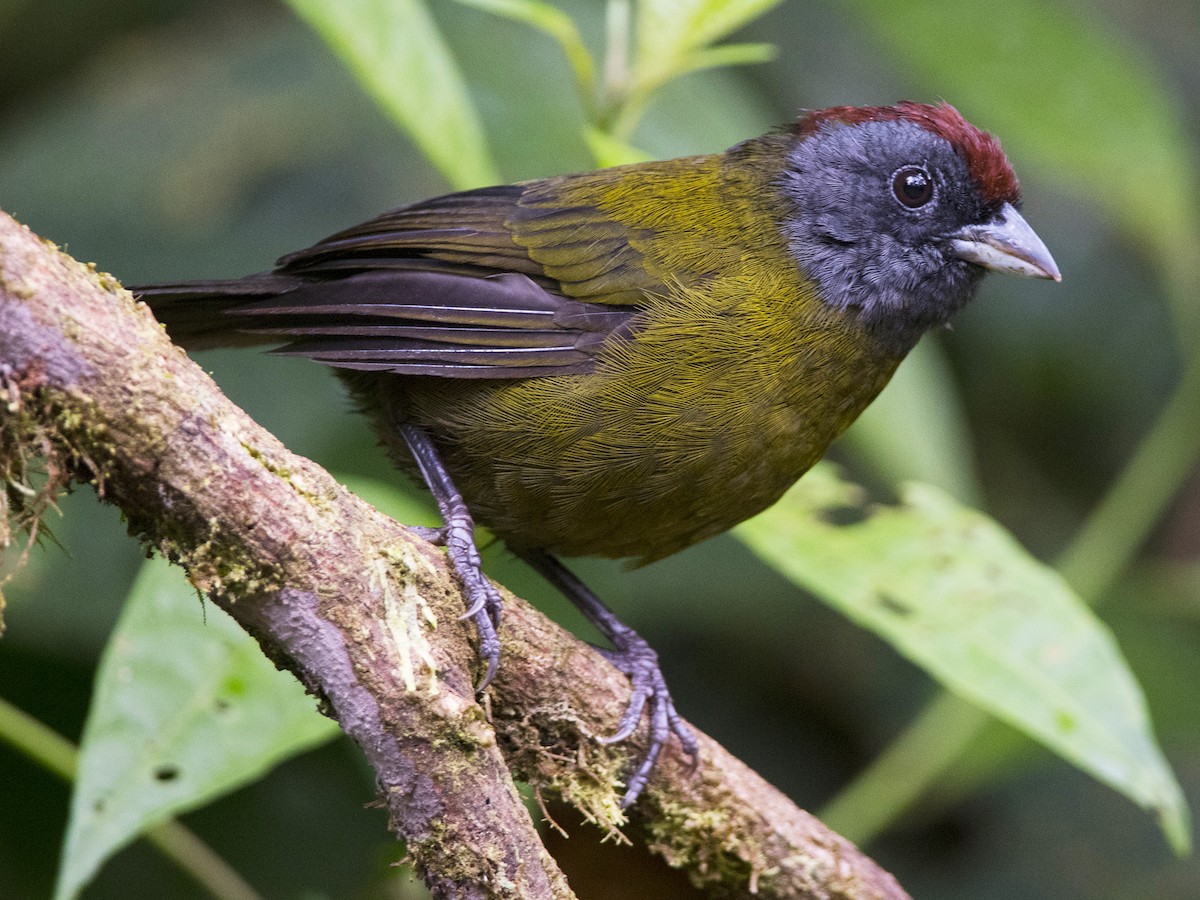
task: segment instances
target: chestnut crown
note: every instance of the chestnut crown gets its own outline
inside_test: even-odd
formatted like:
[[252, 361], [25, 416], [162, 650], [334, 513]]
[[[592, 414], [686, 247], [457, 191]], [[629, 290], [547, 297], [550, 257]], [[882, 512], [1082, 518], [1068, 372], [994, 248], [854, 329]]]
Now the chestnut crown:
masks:
[[781, 226], [797, 265], [816, 282], [824, 302], [859, 315], [868, 329], [897, 348], [911, 346], [924, 330], [943, 324], [970, 299], [987, 269], [1059, 280], [1058, 270], [1045, 247], [1017, 211], [1021, 201], [1017, 179], [997, 139], [968, 123], [952, 106], [905, 102], [887, 107], [834, 107], [805, 114], [794, 126], [795, 141], [788, 151], [780, 186], [791, 207]]

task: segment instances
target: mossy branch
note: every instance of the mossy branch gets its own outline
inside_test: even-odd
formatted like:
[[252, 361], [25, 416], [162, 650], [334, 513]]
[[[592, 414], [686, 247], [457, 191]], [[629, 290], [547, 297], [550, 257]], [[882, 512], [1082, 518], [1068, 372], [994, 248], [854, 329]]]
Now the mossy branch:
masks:
[[[395, 833], [404, 838], [418, 870], [439, 898], [569, 898], [572, 894], [514, 788], [510, 770], [543, 791], [560, 795], [605, 829], [623, 825], [615, 782], [630, 752], [639, 752], [642, 734], [623, 749], [602, 747], [590, 738], [611, 731], [628, 695], [628, 682], [602, 657], [516, 597], [507, 596], [501, 672], [489, 693], [490, 716], [472, 694], [477, 665], [469, 625], [457, 621], [463, 604], [440, 551], [354, 497], [311, 461], [295, 456], [234, 406], [113, 278], [81, 265], [0, 212], [0, 472], [5, 480], [0, 548], [11, 546], [6, 520], [32, 528], [43, 505], [71, 482], [89, 483], [124, 512], [133, 533], [188, 570], [190, 580], [255, 636], [271, 659], [295, 673], [368, 756]], [[907, 896], [888, 873], [792, 803], [713, 741], [701, 734], [701, 762], [694, 771], [678, 753], [667, 752], [636, 812], [646, 828], [648, 844], [714, 895], [774, 898], [898, 898]], [[35, 461], [50, 477], [35, 491], [28, 474]]]

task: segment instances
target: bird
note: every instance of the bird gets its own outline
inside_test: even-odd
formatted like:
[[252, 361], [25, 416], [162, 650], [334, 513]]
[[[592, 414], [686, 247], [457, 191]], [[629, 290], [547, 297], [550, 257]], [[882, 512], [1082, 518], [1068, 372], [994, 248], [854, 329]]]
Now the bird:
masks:
[[399, 468], [424, 482], [438, 504], [444, 525], [425, 534], [445, 547], [479, 636], [480, 691], [491, 682], [500, 659], [501, 597], [481, 569], [474, 528], [482, 524], [576, 604], [612, 646], [603, 652], [631, 680], [630, 700], [607, 743], [625, 741], [648, 718], [647, 747], [626, 779], [623, 807], [637, 801], [672, 734], [694, 761], [698, 742], [675, 708], [653, 648], [604, 605], [560, 558], [596, 556], [647, 564], [717, 535], [772, 505], [873, 400], [923, 333], [943, 326], [970, 300], [988, 270], [1059, 281], [1061, 274], [1046, 246], [1021, 215], [1020, 185], [997, 138], [967, 122], [950, 104], [905, 101], [883, 106], [838, 106], [802, 112], [793, 122], [721, 152], [464, 191], [402, 206], [280, 258], [271, 270], [243, 277], [132, 287], [178, 342], [188, 349], [274, 343], [274, 353], [311, 359], [337, 371]]

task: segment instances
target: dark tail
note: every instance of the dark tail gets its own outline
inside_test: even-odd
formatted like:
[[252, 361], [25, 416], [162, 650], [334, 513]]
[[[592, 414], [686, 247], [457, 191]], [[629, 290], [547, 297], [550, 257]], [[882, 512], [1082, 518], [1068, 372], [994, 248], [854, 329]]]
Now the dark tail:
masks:
[[198, 281], [169, 284], [130, 286], [129, 291], [149, 306], [157, 319], [165, 326], [173, 341], [188, 349], [194, 350], [271, 343], [278, 343], [280, 338], [245, 332], [245, 319], [225, 314], [231, 309], [254, 301], [281, 295], [294, 289], [302, 282], [292, 277], [269, 272], [235, 279]]

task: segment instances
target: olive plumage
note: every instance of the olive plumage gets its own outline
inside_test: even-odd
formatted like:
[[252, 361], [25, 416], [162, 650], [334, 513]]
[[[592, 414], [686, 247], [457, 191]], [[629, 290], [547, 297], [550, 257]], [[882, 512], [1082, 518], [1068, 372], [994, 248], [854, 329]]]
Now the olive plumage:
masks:
[[652, 747], [630, 779], [625, 802], [633, 802], [672, 731], [692, 750], [691, 735], [676, 715], [650, 647], [612, 615], [554, 557], [595, 555], [649, 563], [710, 537], [765, 509], [802, 475], [876, 396], [923, 332], [945, 323], [972, 295], [985, 269], [1059, 279], [1051, 255], [1019, 214], [1018, 183], [998, 143], [947, 106], [903, 103], [888, 107], [837, 107], [805, 114], [793, 126], [744, 142], [724, 153], [648, 163], [453, 194], [399, 208], [281, 259], [272, 271], [239, 279], [135, 288], [178, 340], [189, 347], [268, 342], [338, 369], [400, 466], [426, 480], [447, 522], [436, 536], [446, 543], [480, 632], [488, 683], [498, 660], [499, 595], [480, 573], [472, 523], [483, 523], [569, 595], [618, 647], [612, 658], [634, 681], [633, 699], [616, 737], [628, 736], [648, 706]]

